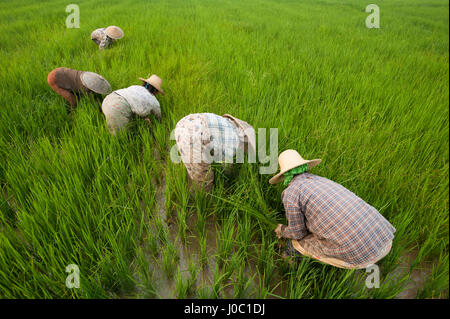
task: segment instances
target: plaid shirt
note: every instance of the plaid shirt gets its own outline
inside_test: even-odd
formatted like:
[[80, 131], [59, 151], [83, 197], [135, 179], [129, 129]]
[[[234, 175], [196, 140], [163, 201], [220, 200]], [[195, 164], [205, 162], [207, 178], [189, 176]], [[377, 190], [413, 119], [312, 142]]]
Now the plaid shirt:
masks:
[[215, 162], [220, 162], [233, 163], [233, 159], [237, 151], [241, 145], [239, 133], [240, 135], [240, 130], [230, 119], [211, 113], [203, 113], [209, 128], [211, 139], [210, 146], [214, 151]]
[[344, 187], [326, 178], [308, 173], [304, 173], [295, 176], [286, 189], [282, 192], [282, 200], [285, 208], [288, 226], [282, 226], [282, 237], [295, 239], [301, 243], [301, 239], [310, 233], [314, 235], [314, 240], [309, 242], [310, 249], [315, 251], [318, 255], [323, 255], [336, 258], [345, 261], [350, 264], [363, 264], [374, 260], [386, 245], [390, 243], [394, 236], [395, 229], [376, 209], [365, 202], [355, 194]]

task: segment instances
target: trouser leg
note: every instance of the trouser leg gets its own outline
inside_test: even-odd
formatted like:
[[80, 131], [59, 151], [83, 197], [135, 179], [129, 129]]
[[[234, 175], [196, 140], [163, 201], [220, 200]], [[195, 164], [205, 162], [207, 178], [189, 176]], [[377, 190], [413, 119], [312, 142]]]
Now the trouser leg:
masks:
[[297, 250], [293, 247], [292, 242], [291, 240], [288, 240], [285, 251], [286, 255], [290, 257], [294, 257], [297, 261], [300, 261], [302, 256]]

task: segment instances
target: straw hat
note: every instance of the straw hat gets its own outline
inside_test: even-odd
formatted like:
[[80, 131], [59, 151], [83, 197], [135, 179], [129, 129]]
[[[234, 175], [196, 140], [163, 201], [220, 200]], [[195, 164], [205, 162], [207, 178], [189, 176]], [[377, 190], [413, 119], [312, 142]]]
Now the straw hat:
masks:
[[114, 26], [108, 26], [105, 31], [106, 35], [113, 39], [119, 39], [123, 37], [124, 35], [124, 33], [120, 27]]
[[100, 75], [92, 72], [88, 72], [86, 71], [81, 74], [80, 78], [83, 85], [87, 88], [96, 93], [103, 94], [109, 94], [112, 90], [111, 86], [110, 86], [109, 82]]
[[292, 169], [304, 164], [308, 164], [308, 170], [321, 163], [321, 159], [306, 160], [302, 158], [300, 154], [296, 150], [288, 149], [280, 154], [278, 160], [280, 168], [280, 172], [269, 180], [269, 184], [275, 184], [281, 182], [284, 178], [283, 174]]
[[154, 74], [150, 76], [151, 77], [147, 79], [141, 78], [139, 78], [140, 80], [147, 83], [151, 85], [155, 88], [162, 94], [164, 95], [165, 94], [163, 90], [161, 89], [162, 79], [157, 76], [157, 75]]

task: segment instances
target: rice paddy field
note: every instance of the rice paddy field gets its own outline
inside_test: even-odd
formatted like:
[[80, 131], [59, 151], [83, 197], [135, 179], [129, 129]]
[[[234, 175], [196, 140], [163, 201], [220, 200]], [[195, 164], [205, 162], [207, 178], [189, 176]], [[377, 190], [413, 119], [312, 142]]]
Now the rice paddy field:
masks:
[[[214, 1], [210, 0], [136, 1], [76, 1], [80, 9], [80, 27], [69, 29], [65, 25], [67, 1], [14, 1], [0, 1], [0, 298], [448, 298], [449, 260], [449, 2], [442, 0], [376, 0], [380, 10], [380, 29], [366, 27], [366, 7], [370, 2], [354, 0], [284, 0]], [[380, 211], [397, 229], [391, 252], [380, 263], [380, 288], [367, 288], [365, 270], [340, 270], [306, 257], [296, 264], [281, 258], [286, 242], [277, 239], [273, 230], [277, 223], [286, 224], [281, 197], [283, 185], [269, 185], [270, 174], [260, 174], [261, 163], [247, 163], [226, 167], [215, 165], [216, 186], [211, 194], [190, 190], [184, 165], [170, 161], [171, 133], [180, 118], [195, 112], [230, 113], [257, 128], [278, 128], [278, 152], [293, 147], [305, 158], [320, 158], [324, 161], [311, 172], [341, 183]], [[138, 78], [156, 74], [162, 78], [166, 96], [158, 96], [162, 111], [162, 121], [151, 118], [151, 127], [142, 119], [135, 120], [126, 135], [110, 136], [99, 103], [82, 96], [75, 111], [67, 115], [68, 104], [47, 85], [47, 73], [61, 66], [102, 74], [115, 90], [139, 83]], [[90, 39], [91, 30], [118, 24], [126, 35], [102, 52]], [[67, 265], [76, 264], [80, 271], [80, 288], [66, 288]]]

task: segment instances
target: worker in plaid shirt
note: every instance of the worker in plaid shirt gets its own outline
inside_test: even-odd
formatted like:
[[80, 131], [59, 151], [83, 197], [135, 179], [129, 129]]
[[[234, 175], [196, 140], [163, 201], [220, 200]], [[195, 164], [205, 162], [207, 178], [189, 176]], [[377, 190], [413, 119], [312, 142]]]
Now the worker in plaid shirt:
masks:
[[246, 149], [255, 152], [255, 136], [254, 129], [247, 123], [228, 114], [221, 116], [211, 113], [198, 113], [187, 115], [176, 124], [175, 132], [175, 138], [182, 160], [186, 167], [189, 177], [195, 186], [204, 187], [207, 192], [212, 189], [214, 181], [214, 175], [211, 169], [211, 162], [233, 163], [235, 156], [242, 154]]
[[283, 181], [286, 188], [282, 194], [282, 200], [285, 208], [288, 225], [279, 225], [275, 230], [277, 237], [290, 239], [286, 252], [291, 256], [300, 254], [311, 257], [334, 266], [347, 269], [366, 268], [384, 257], [391, 249], [395, 228], [373, 207], [344, 187], [326, 178], [315, 175], [308, 172], [311, 168], [320, 163], [321, 159], [309, 160], [304, 160], [296, 150], [287, 150], [280, 154], [279, 158], [280, 172], [269, 181], [272, 185]]

